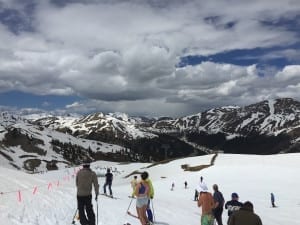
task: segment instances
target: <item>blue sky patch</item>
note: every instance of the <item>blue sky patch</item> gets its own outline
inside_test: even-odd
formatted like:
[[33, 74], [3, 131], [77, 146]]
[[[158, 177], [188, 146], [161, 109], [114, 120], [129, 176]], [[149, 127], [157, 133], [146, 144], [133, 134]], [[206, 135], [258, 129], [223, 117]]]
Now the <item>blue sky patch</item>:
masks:
[[[287, 49], [300, 50], [300, 41], [299, 43], [286, 47], [259, 48], [251, 49], [243, 49], [228, 51], [212, 55], [206, 56], [197, 55], [193, 55], [182, 57], [178, 67], [183, 67], [189, 65], [195, 65], [203, 63], [201, 62], [209, 61], [217, 63], [221, 63], [232, 64], [242, 66], [247, 66], [255, 64], [260, 65], [260, 64], [267, 65], [265, 64], [275, 67], [279, 69], [289, 64], [300, 63], [299, 58], [290, 58], [283, 55], [278, 54], [278, 53]], [[272, 54], [274, 53], [273, 57], [266, 57]]]
[[12, 92], [0, 93], [0, 105], [23, 108], [29, 107], [34, 108], [38, 108], [46, 110], [60, 109], [65, 107], [66, 105], [71, 104], [76, 101], [82, 100], [81, 99], [81, 98], [74, 96], [63, 96], [47, 95], [43, 96], [27, 93], [16, 91], [10, 91]]

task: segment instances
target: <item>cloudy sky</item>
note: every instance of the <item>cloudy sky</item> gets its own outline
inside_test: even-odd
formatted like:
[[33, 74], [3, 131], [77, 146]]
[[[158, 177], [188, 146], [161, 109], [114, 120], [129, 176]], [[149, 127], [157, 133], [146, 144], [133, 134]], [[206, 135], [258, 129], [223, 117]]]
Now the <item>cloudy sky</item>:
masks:
[[28, 108], [83, 113], [99, 111], [104, 112], [123, 112], [133, 115], [161, 116], [165, 115], [176, 116], [192, 114], [214, 107], [229, 105], [245, 105], [268, 99], [283, 97], [290, 97], [300, 101], [300, 0], [254, 0], [250, 1], [230, 0], [209, 1], [205, 0], [36, 0], [0, 0], [0, 106], [10, 108]]

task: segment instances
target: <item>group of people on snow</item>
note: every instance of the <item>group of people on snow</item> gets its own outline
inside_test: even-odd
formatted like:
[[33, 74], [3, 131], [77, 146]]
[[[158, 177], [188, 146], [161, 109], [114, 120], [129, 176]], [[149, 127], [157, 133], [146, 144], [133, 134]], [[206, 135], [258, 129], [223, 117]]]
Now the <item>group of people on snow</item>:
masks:
[[202, 207], [201, 221], [201, 225], [213, 225], [215, 218], [217, 225], [223, 225], [222, 219], [223, 207], [228, 210], [228, 218], [227, 225], [262, 225], [261, 219], [258, 215], [254, 213], [253, 204], [249, 201], [242, 203], [238, 201], [239, 197], [237, 193], [231, 193], [231, 200], [225, 203], [225, 200], [222, 193], [220, 192], [217, 184], [212, 185], [214, 193], [212, 194], [209, 192], [207, 186], [204, 182], [201, 176], [199, 186], [199, 190], [196, 191], [200, 193], [197, 200], [198, 207]]
[[[132, 187], [133, 191], [131, 197], [135, 197], [136, 199], [136, 205], [137, 217], [140, 221], [142, 225], [149, 225], [153, 224], [153, 215], [150, 204], [151, 200], [154, 196], [154, 189], [152, 183], [153, 182], [149, 179], [149, 175], [146, 171], [141, 174], [141, 178], [140, 181], [137, 181], [137, 176], [134, 176], [134, 178], [131, 182]], [[128, 211], [127, 213], [130, 215], [133, 215]]]
[[[76, 176], [77, 196], [78, 214], [81, 225], [96, 225], [95, 214], [93, 210], [92, 199], [92, 189], [94, 186], [95, 196], [95, 200], [97, 200], [99, 193], [99, 185], [97, 176], [95, 172], [91, 170], [89, 162], [85, 162], [83, 165], [81, 170], [79, 170]], [[141, 178], [138, 182], [137, 176], [134, 176], [134, 179], [130, 182], [133, 190], [130, 197], [136, 198], [136, 207], [137, 217], [140, 221], [142, 225], [149, 225], [153, 224], [153, 214], [150, 205], [151, 200], [154, 196], [154, 189], [151, 180], [149, 179], [149, 175], [146, 171], [141, 174]], [[105, 182], [103, 187], [103, 191], [106, 196], [106, 188], [108, 185], [110, 197], [113, 197], [112, 188], [113, 175], [108, 168], [105, 177]], [[127, 213], [134, 216], [134, 215], [129, 212]]]
[[[197, 205], [202, 208], [201, 219], [201, 225], [213, 225], [215, 219], [217, 224], [218, 225], [223, 225], [222, 219], [223, 207], [228, 210], [228, 225], [262, 225], [260, 217], [254, 213], [253, 204], [248, 201], [242, 203], [238, 201], [239, 197], [237, 193], [231, 193], [231, 200], [225, 203], [224, 197], [217, 184], [212, 185], [213, 194], [209, 192], [207, 186], [201, 177], [198, 189], [195, 190], [195, 201], [197, 201]], [[97, 176], [95, 172], [91, 170], [89, 162], [83, 164], [83, 168], [76, 174], [77, 198], [78, 210], [79, 218], [81, 225], [95, 225], [95, 215], [92, 204], [92, 188], [94, 187], [96, 202], [99, 194], [99, 185]], [[150, 206], [151, 200], [154, 196], [154, 189], [148, 173], [146, 171], [140, 174], [140, 181], [136, 175], [135, 175], [130, 183], [132, 188], [131, 198], [136, 198], [136, 207], [137, 217], [128, 211], [127, 213], [139, 219], [141, 224], [142, 225], [149, 225], [153, 224], [153, 214]], [[111, 198], [113, 196], [112, 188], [113, 175], [108, 168], [105, 177], [105, 182], [103, 188], [104, 195], [106, 192], [106, 187], [108, 186]], [[271, 199], [273, 207], [275, 207], [274, 201], [274, 194], [271, 192]], [[185, 189], [187, 186], [187, 182], [185, 182]], [[172, 187], [174, 190], [174, 186], [172, 182]]]

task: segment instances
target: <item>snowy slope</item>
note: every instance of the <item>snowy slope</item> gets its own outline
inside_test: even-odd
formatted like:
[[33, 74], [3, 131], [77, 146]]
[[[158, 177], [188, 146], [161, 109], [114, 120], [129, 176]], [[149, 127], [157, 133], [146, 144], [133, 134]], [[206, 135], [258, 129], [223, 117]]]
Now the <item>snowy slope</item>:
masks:
[[107, 114], [99, 113], [95, 113], [86, 116], [78, 117], [69, 117], [61, 116], [49, 117], [31, 118], [36, 123], [54, 129], [58, 130], [62, 130], [67, 129], [73, 134], [77, 133], [76, 137], [77, 136], [86, 137], [92, 132], [96, 133], [107, 132], [112, 133], [116, 138], [133, 139], [145, 137], [151, 138], [157, 136], [151, 133], [146, 132], [138, 128], [138, 120], [131, 118], [126, 114], [122, 113], [113, 113]]
[[227, 134], [227, 137], [233, 137], [237, 135], [246, 135], [254, 131], [261, 134], [276, 135], [283, 133], [288, 133], [300, 127], [300, 103], [291, 99], [278, 99], [276, 100], [272, 100], [264, 101], [251, 105], [243, 107], [231, 106], [216, 108], [208, 110], [204, 112], [193, 115], [187, 116], [172, 120], [161, 120], [154, 123], [153, 127], [158, 131], [162, 129], [167, 132], [174, 133], [174, 131], [198, 131], [196, 132], [204, 131], [208, 133], [216, 133], [221, 132]]
[[56, 165], [60, 168], [64, 168], [69, 165], [69, 162], [60, 154], [58, 152], [54, 151], [52, 141], [56, 140], [62, 143], [70, 144], [79, 146], [84, 149], [88, 150], [89, 149], [94, 152], [115, 152], [119, 151], [123, 149], [123, 147], [98, 141], [89, 140], [81, 138], [77, 138], [71, 135], [56, 131], [52, 129], [30, 124], [27, 121], [20, 118], [12, 119], [12, 116], [8, 114], [1, 114], [2, 116], [0, 119], [0, 142], [3, 142], [5, 140], [5, 136], [9, 131], [16, 130], [25, 137], [29, 137], [27, 141], [34, 140], [35, 142], [38, 140], [40, 144], [34, 145], [39, 148], [40, 148], [42, 152], [30, 152], [24, 150], [21, 145], [11, 146], [7, 146], [3, 144], [0, 147], [0, 165], [3, 165], [9, 168], [17, 167], [23, 169], [24, 169], [24, 164], [27, 160], [32, 159], [37, 159], [41, 160], [41, 165], [36, 168], [36, 171], [46, 171], [46, 163], [55, 160], [59, 162]]
[[[123, 178], [134, 170], [142, 171], [147, 170], [149, 173], [155, 188], [155, 197], [153, 201], [155, 219], [165, 225], [200, 224], [200, 210], [193, 200], [194, 190], [198, 183], [201, 175], [211, 190], [214, 183], [218, 184], [226, 199], [229, 200], [231, 192], [238, 192], [241, 201], [251, 200], [254, 204], [256, 213], [260, 215], [264, 225], [299, 224], [300, 218], [299, 212], [300, 200], [298, 193], [300, 185], [299, 176], [300, 170], [298, 163], [300, 159], [300, 154], [274, 155], [270, 156], [240, 155], [227, 155], [219, 154], [215, 161], [215, 165], [197, 172], [186, 172], [181, 169], [181, 165], [186, 164], [193, 166], [209, 164], [211, 159], [212, 155], [181, 159], [149, 168], [145, 168], [148, 164], [137, 163], [127, 164], [100, 161], [91, 165], [98, 175], [105, 173], [105, 167], [112, 167], [115, 175], [113, 186], [114, 195], [119, 198], [115, 200], [100, 195], [98, 203], [99, 225], [119, 225], [129, 221], [132, 225], [140, 224], [135, 218], [130, 217], [125, 213], [130, 203], [128, 196], [131, 192], [129, 183], [132, 177]], [[1, 224], [10, 225], [62, 225], [71, 224], [76, 205], [76, 191], [73, 174], [77, 168], [64, 169], [43, 174], [29, 175], [9, 169], [0, 168], [0, 191], [5, 193], [0, 195], [0, 218]], [[275, 193], [277, 208], [270, 208], [270, 192]], [[225, 225], [227, 218], [226, 209], [223, 214], [223, 222]], [[129, 209], [135, 214], [134, 201]], [[174, 191], [170, 191], [172, 182], [176, 183]], [[184, 181], [188, 181], [188, 189], [184, 189]], [[103, 185], [104, 177], [99, 177], [100, 184]], [[38, 186], [37, 191], [33, 194], [35, 186]], [[21, 202], [18, 197], [21, 192]], [[96, 212], [96, 201], [94, 207]]]

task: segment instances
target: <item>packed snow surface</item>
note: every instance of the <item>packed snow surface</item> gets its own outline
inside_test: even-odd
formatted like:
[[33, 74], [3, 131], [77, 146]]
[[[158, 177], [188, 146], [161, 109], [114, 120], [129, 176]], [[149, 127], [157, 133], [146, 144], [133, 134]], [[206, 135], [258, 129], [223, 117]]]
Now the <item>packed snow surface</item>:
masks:
[[[123, 225], [126, 221], [133, 225], [140, 224], [138, 220], [126, 214], [127, 208], [135, 215], [135, 200], [129, 205], [132, 199], [128, 198], [131, 193], [130, 181], [133, 176], [124, 177], [134, 171], [148, 171], [152, 180], [155, 190], [155, 194], [152, 204], [156, 221], [165, 225], [200, 225], [201, 210], [193, 200], [195, 187], [196, 188], [202, 175], [211, 192], [212, 185], [217, 183], [226, 200], [230, 200], [231, 192], [237, 192], [242, 202], [249, 200], [254, 203], [255, 211], [261, 218], [264, 225], [300, 224], [300, 198], [298, 193], [300, 188], [300, 182], [298, 178], [300, 173], [300, 168], [298, 164], [300, 160], [300, 154], [285, 154], [265, 156], [218, 154], [214, 166], [195, 172], [186, 172], [181, 167], [184, 163], [193, 166], [209, 164], [211, 159], [212, 155], [194, 157], [176, 160], [168, 163], [146, 168], [149, 164], [139, 163], [121, 164], [113, 162], [99, 161], [92, 164], [92, 169], [97, 173], [101, 188], [99, 192], [103, 192], [104, 175], [106, 168], [111, 167], [114, 172], [113, 191], [114, 195], [118, 199], [113, 199], [100, 195], [98, 201], [98, 214], [97, 210], [97, 202], [93, 200], [94, 209], [98, 217], [98, 225]], [[29, 175], [23, 172], [0, 167], [0, 220], [2, 225], [62, 225], [71, 224], [76, 208], [76, 200], [75, 173], [80, 168], [68, 168], [40, 174]], [[275, 195], [275, 203], [279, 207], [271, 208], [270, 195], [272, 191]], [[226, 224], [228, 211], [224, 210], [223, 215], [223, 223]], [[169, 190], [174, 181], [175, 187], [173, 191]], [[183, 188], [186, 180], [188, 184], [188, 189]]]

